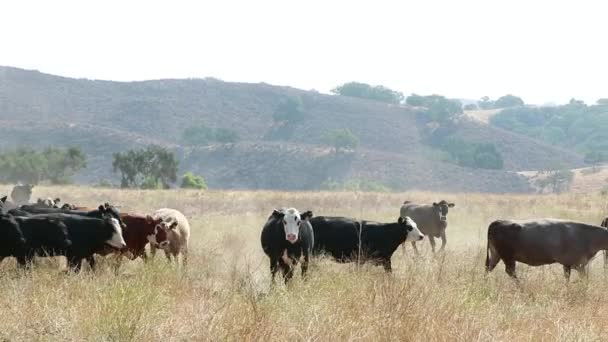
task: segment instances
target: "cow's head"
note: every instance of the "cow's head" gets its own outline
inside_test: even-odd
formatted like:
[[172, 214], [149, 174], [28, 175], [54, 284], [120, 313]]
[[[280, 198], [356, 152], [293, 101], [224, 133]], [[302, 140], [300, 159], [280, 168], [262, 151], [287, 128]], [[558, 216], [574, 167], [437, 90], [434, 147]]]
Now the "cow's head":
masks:
[[147, 239], [150, 244], [158, 248], [164, 248], [168, 247], [169, 243], [168, 236], [168, 230], [171, 230], [170, 225], [168, 225], [160, 218], [153, 218], [151, 215], [146, 216], [146, 221], [149, 225], [154, 227], [152, 234], [147, 235]]
[[104, 220], [108, 226], [112, 227], [112, 233], [110, 237], [105, 243], [117, 249], [121, 249], [126, 248], [126, 243], [123, 236], [121, 226], [119, 222], [116, 218], [108, 216], [104, 216]]
[[399, 217], [398, 219], [398, 223], [404, 227], [407, 232], [406, 240], [404, 241], [417, 241], [421, 240], [425, 237], [424, 236], [420, 231], [418, 228], [416, 223], [408, 216], [404, 217], [406, 218]]
[[433, 203], [433, 207], [436, 214], [438, 215], [439, 221], [444, 222], [448, 221], [447, 220], [447, 215], [450, 207], [451, 208], [455, 206], [455, 204], [453, 203], [448, 203], [447, 201], [443, 200], [438, 203]]
[[[297, 242], [299, 237], [299, 230], [301, 223], [302, 218], [298, 210], [294, 208], [288, 208], [290, 209], [274, 210], [272, 216], [278, 218], [283, 226], [286, 240], [293, 244]], [[305, 212], [305, 219], [312, 217], [312, 212]]]
[[116, 219], [122, 228], [126, 228], [126, 225], [121, 218], [120, 215], [119, 211], [113, 206], [108, 203], [99, 206], [98, 209], [102, 216], [108, 216]]

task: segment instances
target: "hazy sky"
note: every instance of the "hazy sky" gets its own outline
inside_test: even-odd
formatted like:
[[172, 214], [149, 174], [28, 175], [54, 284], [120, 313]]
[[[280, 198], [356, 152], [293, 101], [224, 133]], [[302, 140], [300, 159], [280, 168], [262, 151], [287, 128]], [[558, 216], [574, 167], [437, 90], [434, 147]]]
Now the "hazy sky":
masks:
[[494, 98], [510, 92], [531, 103], [564, 102], [573, 97], [593, 102], [600, 97], [608, 97], [608, 5], [601, 1], [474, 1], [470, 0], [448, 1], [292, 1], [288, 0], [268, 1], [95, 1], [19, 1], [0, 1], [0, 65], [21, 67], [64, 76], [127, 81], [164, 78], [215, 77], [228, 81], [262, 82], [327, 92], [336, 85], [352, 80], [384, 85], [403, 92], [424, 94], [437, 93], [451, 97], [476, 99], [484, 95]]

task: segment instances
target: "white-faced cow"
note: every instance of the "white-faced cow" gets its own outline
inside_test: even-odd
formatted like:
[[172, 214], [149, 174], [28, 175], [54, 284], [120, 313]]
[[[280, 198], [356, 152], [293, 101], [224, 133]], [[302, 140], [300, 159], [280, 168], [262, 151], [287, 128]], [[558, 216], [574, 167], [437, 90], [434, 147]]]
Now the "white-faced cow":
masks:
[[[400, 214], [404, 219], [407, 215], [415, 222], [422, 233], [428, 236], [433, 253], [435, 252], [435, 237], [441, 238], [442, 244], [439, 251], [443, 250], [447, 242], [446, 234], [447, 224], [447, 217], [449, 208], [453, 208], [456, 205], [443, 200], [437, 203], [433, 203], [432, 205], [418, 204], [409, 201], [405, 201], [400, 210]], [[419, 253], [414, 240], [412, 245], [416, 253]]]
[[174, 209], [164, 208], [158, 210], [152, 215], [153, 219], [161, 219], [164, 224], [162, 226], [166, 231], [166, 240], [161, 242], [157, 245], [153, 243], [150, 244], [152, 257], [154, 257], [156, 252], [157, 247], [159, 247], [163, 249], [168, 260], [171, 261], [171, 255], [178, 263], [178, 256], [182, 254], [182, 263], [184, 267], [187, 265], [188, 249], [190, 233], [190, 226], [188, 220], [182, 213]]
[[409, 217], [399, 217], [396, 223], [382, 223], [370, 221], [358, 221], [350, 218], [338, 217], [326, 217], [320, 216], [310, 219], [314, 233], [314, 251], [315, 255], [326, 253], [330, 254], [337, 262], [351, 262], [355, 261], [364, 262], [368, 260], [378, 265], [383, 265], [387, 272], [392, 272], [391, 259], [392, 255], [399, 245], [408, 241], [417, 241], [422, 240], [424, 236], [417, 227], [416, 223]]
[[491, 223], [488, 228], [486, 267], [486, 272], [491, 272], [501, 260], [504, 262], [506, 273], [513, 278], [517, 278], [515, 272], [516, 262], [520, 262], [533, 266], [537, 266], [555, 263], [563, 264], [565, 278], [569, 279], [572, 267], [583, 276], [587, 277], [586, 266], [598, 251], [608, 249], [608, 230], [602, 227], [566, 220], [551, 219], [517, 220], [498, 220]]
[[302, 277], [306, 276], [310, 256], [312, 253], [314, 241], [314, 233], [309, 220], [313, 215], [311, 211], [301, 213], [295, 208], [287, 209], [275, 209], [268, 219], [262, 229], [261, 236], [261, 244], [264, 251], [270, 260], [270, 267], [273, 283], [274, 283], [276, 272], [280, 268], [286, 284], [293, 276], [294, 268], [303, 256], [302, 266], [301, 264]]

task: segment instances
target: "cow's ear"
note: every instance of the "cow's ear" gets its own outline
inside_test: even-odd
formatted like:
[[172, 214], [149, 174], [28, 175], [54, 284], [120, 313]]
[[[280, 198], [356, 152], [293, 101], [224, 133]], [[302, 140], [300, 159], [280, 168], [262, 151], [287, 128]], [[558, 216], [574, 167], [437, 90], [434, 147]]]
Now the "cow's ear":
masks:
[[55, 200], [55, 204], [57, 204], [61, 201], [60, 198], [55, 198], [54, 202]]
[[276, 209], [274, 209], [272, 213], [272, 216], [279, 218], [280, 218], [284, 217], [284, 213]]
[[105, 209], [106, 208], [110, 208], [111, 207], [109, 203], [107, 202], [105, 203], [104, 204]]
[[173, 221], [169, 227], [169, 229], [173, 230], [174, 229], [178, 226], [178, 222], [176, 221], [174, 221], [174, 223]]
[[435, 207], [439, 206], [439, 204], [435, 202], [433, 202], [433, 206]]
[[307, 220], [313, 217], [313, 212], [309, 210], [305, 212], [300, 215], [302, 220]]
[[404, 220], [401, 216], [399, 217], [397, 222], [400, 224], [401, 224], [405, 221]]
[[101, 204], [98, 208], [99, 211], [101, 212], [105, 212], [105, 207], [102, 205]]
[[7, 197], [8, 196], [3, 196], [5, 197], [0, 198], [0, 202], [5, 203], [6, 203]]
[[147, 215], [146, 218], [146, 222], [149, 224], [153, 223], [153, 218], [149, 215]]
[[450, 203], [449, 202], [448, 207], [452, 208], [456, 205], [454, 203]]

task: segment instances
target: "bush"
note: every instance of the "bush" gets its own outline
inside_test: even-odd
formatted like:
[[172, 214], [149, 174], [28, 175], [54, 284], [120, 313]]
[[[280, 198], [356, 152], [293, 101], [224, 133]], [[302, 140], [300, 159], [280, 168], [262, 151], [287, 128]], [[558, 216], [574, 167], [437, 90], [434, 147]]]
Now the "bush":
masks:
[[302, 102], [300, 97], [290, 97], [281, 102], [277, 107], [273, 115], [273, 120], [276, 122], [280, 122], [297, 123], [303, 121], [305, 117], [302, 107]]
[[220, 143], [234, 143], [238, 141], [239, 137], [237, 132], [229, 129], [224, 128], [220, 128], [215, 131], [214, 138], [214, 140]]
[[520, 98], [516, 96], [509, 94], [508, 94], [497, 99], [494, 103], [494, 108], [506, 108], [513, 107], [522, 106], [524, 105], [524, 101]]
[[452, 119], [462, 113], [462, 105], [460, 101], [445, 98], [444, 96], [438, 95], [421, 96], [416, 94], [413, 94], [406, 99], [407, 105], [427, 107], [426, 113], [429, 119], [433, 121], [442, 122]]
[[449, 153], [450, 157], [459, 165], [465, 167], [487, 169], [502, 169], [504, 166], [504, 162], [501, 154], [494, 144], [488, 143], [479, 143], [469, 142], [456, 138], [445, 139], [444, 143], [439, 147], [443, 150]]
[[376, 86], [372, 86], [368, 84], [356, 82], [348, 82], [331, 90], [332, 93], [339, 95], [366, 99], [393, 104], [398, 104], [402, 102], [404, 98], [402, 93], [388, 88], [381, 85]]
[[342, 149], [355, 149], [359, 144], [359, 139], [347, 128], [343, 129], [338, 129], [327, 131], [323, 134], [322, 139], [327, 145], [333, 146], [336, 152]]
[[465, 110], [470, 111], [474, 110], [478, 110], [480, 108], [476, 105], [478, 104], [471, 103], [466, 105], [462, 108]]
[[208, 188], [206, 183], [203, 177], [201, 176], [197, 176], [189, 172], [184, 175], [182, 179], [181, 188], [194, 189], [206, 190]]

